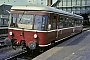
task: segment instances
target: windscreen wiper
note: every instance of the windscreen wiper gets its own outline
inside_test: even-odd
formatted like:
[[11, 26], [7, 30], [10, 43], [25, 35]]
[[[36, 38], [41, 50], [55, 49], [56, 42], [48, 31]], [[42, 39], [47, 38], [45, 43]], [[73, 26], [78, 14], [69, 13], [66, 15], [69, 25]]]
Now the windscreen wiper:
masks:
[[24, 11], [19, 21], [20, 22], [22, 18], [26, 11]]

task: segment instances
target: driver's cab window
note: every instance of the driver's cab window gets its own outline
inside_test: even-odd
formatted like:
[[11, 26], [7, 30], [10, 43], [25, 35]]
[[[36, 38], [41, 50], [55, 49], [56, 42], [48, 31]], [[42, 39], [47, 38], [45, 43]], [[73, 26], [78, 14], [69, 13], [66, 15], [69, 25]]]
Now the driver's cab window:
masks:
[[22, 14], [24, 15], [20, 14], [19, 13], [18, 20], [18, 26], [19, 28], [32, 29], [33, 25], [34, 15], [32, 14]]
[[17, 21], [17, 15], [15, 14], [11, 14], [10, 26], [11, 27], [16, 27]]

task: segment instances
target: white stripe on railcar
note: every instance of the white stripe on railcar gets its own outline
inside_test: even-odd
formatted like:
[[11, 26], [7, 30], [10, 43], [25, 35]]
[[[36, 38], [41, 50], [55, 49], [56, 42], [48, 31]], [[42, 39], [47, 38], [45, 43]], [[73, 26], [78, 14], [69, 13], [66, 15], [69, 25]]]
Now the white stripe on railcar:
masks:
[[[66, 29], [70, 29], [73, 28], [74, 29], [76, 27], [71, 27], [67, 28], [57, 29], [46, 31], [34, 30], [30, 30], [24, 29], [24, 30], [24, 31], [28, 31], [37, 32], [53, 32], [58, 30], [58, 31], [62, 30], [61, 31]], [[23, 30], [23, 29], [15, 28], [7, 28], [10, 29], [19, 30]], [[82, 27], [80, 26], [75, 26], [78, 27]]]

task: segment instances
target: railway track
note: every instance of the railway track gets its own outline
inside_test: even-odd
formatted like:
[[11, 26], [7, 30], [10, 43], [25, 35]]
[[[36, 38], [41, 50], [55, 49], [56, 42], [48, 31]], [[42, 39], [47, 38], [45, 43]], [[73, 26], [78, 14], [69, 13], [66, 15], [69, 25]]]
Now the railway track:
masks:
[[[0, 60], [18, 60], [19, 59], [20, 60], [22, 55], [23, 57], [25, 53], [26, 55], [27, 51], [22, 50], [22, 48], [21, 47], [17, 47], [16, 50], [12, 49], [12, 46], [7, 46], [4, 44], [4, 40], [7, 36], [7, 34], [1, 34], [0, 37]], [[30, 60], [32, 58], [28, 59]]]
[[0, 49], [0, 60], [9, 60], [13, 59], [13, 58], [18, 56], [27, 52], [27, 51], [22, 50], [22, 48], [21, 47], [17, 47], [17, 49], [16, 50], [12, 49], [11, 45], [10, 47], [5, 47]]
[[0, 48], [4, 46], [5, 46], [4, 41], [4, 40], [7, 36], [7, 34], [0, 34]]
[[[5, 60], [31, 60], [37, 56], [41, 54], [41, 52], [38, 52], [38, 54], [35, 50], [33, 53], [31, 51], [23, 50], [19, 52], [11, 55], [11, 56], [5, 58]], [[15, 49], [14, 51], [16, 51]], [[17, 49], [18, 49], [18, 48], [17, 47]]]
[[18, 57], [28, 52], [26, 51], [22, 51], [12, 56], [5, 58], [5, 60], [18, 60], [19, 58]]

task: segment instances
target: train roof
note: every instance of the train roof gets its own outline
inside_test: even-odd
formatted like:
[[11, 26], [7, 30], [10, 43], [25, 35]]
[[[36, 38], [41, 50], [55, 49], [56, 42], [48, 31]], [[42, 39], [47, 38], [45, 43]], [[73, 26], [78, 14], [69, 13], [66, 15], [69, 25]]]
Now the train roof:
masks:
[[47, 11], [54, 12], [67, 15], [77, 17], [75, 18], [83, 19], [83, 17], [79, 15], [71, 13], [64, 11], [63, 11], [59, 9], [53, 8], [55, 7], [45, 6], [40, 6], [42, 5], [38, 6], [37, 5], [33, 5], [29, 6], [31, 5], [28, 5], [24, 6], [14, 6], [10, 9], [13, 10], [20, 10], [27, 11], [25, 10], [31, 11], [29, 10], [34, 11]]

